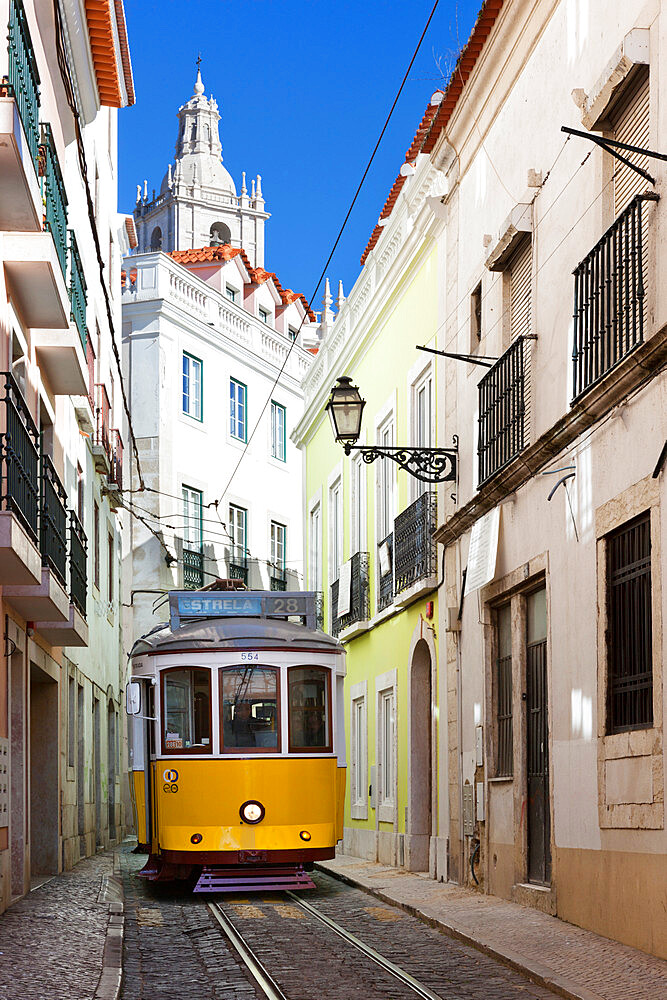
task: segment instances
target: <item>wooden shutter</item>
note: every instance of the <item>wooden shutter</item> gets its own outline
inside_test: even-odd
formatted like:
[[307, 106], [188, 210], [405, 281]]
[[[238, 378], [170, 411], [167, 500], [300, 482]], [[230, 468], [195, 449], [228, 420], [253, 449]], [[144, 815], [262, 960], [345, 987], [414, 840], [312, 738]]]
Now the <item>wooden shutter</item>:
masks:
[[[618, 141], [645, 148], [650, 148], [649, 117], [649, 81], [647, 77], [621, 110], [615, 124], [613, 138]], [[617, 217], [627, 206], [635, 195], [651, 187], [650, 183], [629, 167], [615, 159], [614, 164], [614, 216]], [[649, 158], [642, 154], [620, 150], [621, 154], [637, 165], [650, 172]]]
[[510, 276], [510, 338], [512, 343], [517, 337], [530, 334], [531, 312], [532, 247], [531, 238], [526, 238], [513, 256], [509, 266]]

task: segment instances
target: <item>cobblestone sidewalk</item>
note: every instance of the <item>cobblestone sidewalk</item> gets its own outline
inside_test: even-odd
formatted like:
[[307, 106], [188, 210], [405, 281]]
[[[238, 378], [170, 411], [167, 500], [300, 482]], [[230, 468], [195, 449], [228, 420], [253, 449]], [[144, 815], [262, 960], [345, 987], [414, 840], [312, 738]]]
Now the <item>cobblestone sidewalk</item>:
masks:
[[107, 994], [98, 991], [101, 982], [105, 949], [109, 950], [108, 933], [110, 918], [110, 902], [117, 898], [113, 873], [113, 853], [109, 852], [79, 862], [74, 869], [54, 877], [14, 904], [0, 916], [0, 1000], [90, 1000]]
[[341, 855], [330, 861], [320, 863], [318, 867], [372, 893], [384, 901], [398, 906], [529, 975], [534, 980], [573, 1000], [664, 1000], [667, 996], [667, 963], [661, 960], [530, 908], [447, 884], [439, 883], [420, 875]]

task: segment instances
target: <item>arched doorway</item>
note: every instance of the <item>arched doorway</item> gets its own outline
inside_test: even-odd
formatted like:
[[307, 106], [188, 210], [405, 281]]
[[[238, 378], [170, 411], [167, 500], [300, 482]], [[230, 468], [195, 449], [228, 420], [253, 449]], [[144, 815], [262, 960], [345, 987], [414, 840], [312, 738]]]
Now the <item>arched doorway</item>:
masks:
[[432, 826], [433, 754], [432, 669], [434, 658], [429, 642], [420, 636], [412, 644], [409, 667], [409, 769], [408, 814], [406, 841], [406, 867], [413, 871], [428, 871]]

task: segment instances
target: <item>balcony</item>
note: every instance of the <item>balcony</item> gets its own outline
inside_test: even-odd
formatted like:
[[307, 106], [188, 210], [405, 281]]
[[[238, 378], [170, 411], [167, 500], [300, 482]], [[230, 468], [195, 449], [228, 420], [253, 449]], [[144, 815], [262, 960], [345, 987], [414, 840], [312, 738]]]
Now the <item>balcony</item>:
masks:
[[183, 585], [184, 589], [198, 589], [202, 587], [204, 583], [204, 558], [202, 549], [189, 549], [184, 546], [183, 551]]
[[123, 462], [123, 444], [120, 432], [116, 429], [110, 430], [110, 467], [107, 479], [106, 493], [109, 499], [111, 508], [115, 510], [122, 502]]
[[66, 274], [67, 260], [67, 200], [63, 178], [55, 147], [51, 126], [45, 122], [42, 126], [42, 143], [40, 147], [43, 159], [44, 200], [45, 208], [45, 227], [52, 236], [63, 276]]
[[70, 596], [69, 618], [64, 621], [35, 621], [35, 628], [47, 642], [63, 647], [75, 646], [79, 647], [88, 646], [88, 627], [86, 621], [87, 581], [87, 541], [82, 526], [73, 511], [69, 513], [69, 548]]
[[51, 569], [62, 584], [66, 587], [67, 551], [67, 495], [50, 458], [42, 454], [41, 494], [40, 499], [40, 548], [43, 564]]
[[5, 273], [11, 298], [16, 302], [27, 327], [43, 330], [66, 331], [69, 325], [70, 304], [66, 285], [54, 241], [49, 232], [11, 232], [3, 234], [3, 252]]
[[71, 308], [70, 318], [76, 325], [84, 352], [86, 348], [87, 334], [86, 322], [87, 290], [83, 269], [76, 239], [74, 232], [70, 230], [70, 281], [69, 292]]
[[[77, 421], [82, 432], [90, 437], [94, 434], [95, 424], [93, 415], [95, 410], [95, 353], [91, 338], [88, 336], [86, 344], [86, 391], [76, 395], [73, 401]], [[78, 330], [74, 336], [75, 341], [80, 345]]]
[[42, 200], [37, 173], [39, 138], [39, 78], [23, 6], [18, 0], [11, 0], [9, 7], [9, 31], [7, 51], [7, 75], [0, 85], [0, 229], [4, 232], [39, 232], [42, 227]]
[[635, 197], [574, 271], [573, 402], [578, 399], [608, 373], [643, 341], [645, 317], [645, 252], [648, 202], [658, 200], [658, 194], [649, 192]]
[[242, 581], [246, 587], [248, 586], [249, 572], [247, 554], [243, 549], [235, 547], [231, 550], [228, 563], [228, 571], [230, 579], [237, 579]]
[[101, 383], [96, 383], [95, 388], [95, 430], [92, 451], [96, 469], [106, 475], [110, 474], [112, 457], [111, 450], [110, 413], [110, 405], [106, 387]]
[[525, 448], [528, 442], [526, 413], [529, 388], [528, 338], [519, 336], [510, 346], [479, 383], [478, 464], [478, 482], [479, 488]]
[[378, 612], [390, 606], [393, 602], [394, 594], [393, 561], [394, 538], [393, 532], [378, 544], [378, 565], [379, 569], [378, 576], [377, 608]]
[[340, 578], [331, 585], [331, 634], [337, 636], [344, 630], [358, 623], [366, 623], [370, 617], [369, 562], [369, 554], [365, 552], [358, 552], [351, 558], [349, 610], [341, 614], [338, 613], [340, 588]]
[[271, 563], [269, 566], [270, 590], [275, 591], [286, 591], [287, 587], [287, 574], [285, 568]]
[[9, 13], [8, 58], [8, 70], [6, 81], [0, 84], [0, 231], [39, 232], [42, 227], [42, 203], [37, 174], [38, 152], [39, 78], [24, 11], [20, 0], [12, 0]]
[[436, 563], [437, 549], [433, 536], [437, 526], [437, 496], [435, 492], [425, 492], [411, 505], [397, 516], [394, 523], [394, 571], [396, 595], [411, 593], [420, 584], [432, 588], [437, 569]]
[[38, 432], [18, 384], [10, 373], [1, 373], [4, 396], [0, 397], [0, 418], [3, 428], [0, 434], [0, 472], [1, 478], [0, 509], [0, 584], [33, 585], [41, 581], [41, 561], [38, 548], [39, 464]]

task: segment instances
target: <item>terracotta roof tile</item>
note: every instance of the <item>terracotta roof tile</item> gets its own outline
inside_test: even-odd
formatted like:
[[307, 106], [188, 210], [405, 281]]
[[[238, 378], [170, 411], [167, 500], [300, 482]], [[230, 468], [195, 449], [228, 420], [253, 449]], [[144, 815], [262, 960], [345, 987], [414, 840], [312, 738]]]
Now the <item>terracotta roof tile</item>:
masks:
[[[504, 0], [484, 0], [469, 39], [460, 54], [456, 65], [452, 73], [440, 104], [432, 106], [429, 104], [405, 157], [405, 162], [412, 162], [419, 153], [430, 153], [448, 124], [465, 84], [473, 69], [503, 5]], [[394, 183], [380, 215], [381, 219], [389, 218], [406, 179], [399, 174]], [[360, 261], [363, 266], [369, 254], [378, 242], [383, 230], [382, 226], [376, 224]]]
[[224, 245], [179, 251], [172, 251], [168, 254], [175, 260], [185, 266], [189, 264], [205, 263], [226, 262], [240, 255], [253, 283], [257, 285], [264, 284], [267, 280], [272, 280], [284, 307], [300, 299], [311, 323], [315, 321], [315, 316], [304, 294], [295, 292], [290, 289], [284, 289], [275, 273], [267, 271], [261, 267], [253, 268], [244, 250], [226, 244]]

